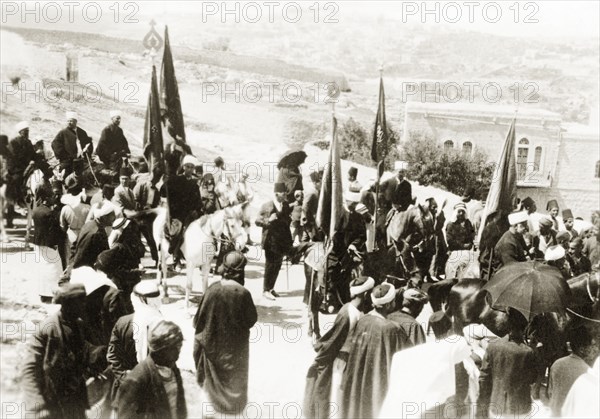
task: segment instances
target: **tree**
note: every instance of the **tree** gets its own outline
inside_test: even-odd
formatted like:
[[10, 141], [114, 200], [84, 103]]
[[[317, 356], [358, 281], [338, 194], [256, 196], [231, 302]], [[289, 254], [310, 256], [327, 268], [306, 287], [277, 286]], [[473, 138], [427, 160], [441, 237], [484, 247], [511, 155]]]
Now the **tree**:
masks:
[[409, 162], [408, 177], [417, 181], [423, 185], [431, 185], [442, 188], [458, 195], [462, 194], [469, 188], [473, 188], [476, 199], [485, 199], [490, 185], [495, 164], [488, 162], [487, 155], [476, 147], [470, 155], [456, 149], [446, 150], [434, 139], [420, 132], [410, 133], [408, 141], [402, 145], [402, 159]]

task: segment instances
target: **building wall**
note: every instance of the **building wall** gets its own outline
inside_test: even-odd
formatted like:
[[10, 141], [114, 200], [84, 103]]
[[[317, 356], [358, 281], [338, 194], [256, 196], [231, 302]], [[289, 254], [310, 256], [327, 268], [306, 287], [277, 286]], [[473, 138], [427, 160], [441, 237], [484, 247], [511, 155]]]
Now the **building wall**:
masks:
[[[528, 147], [528, 162], [526, 175], [518, 184], [518, 196], [522, 198], [529, 196], [537, 202], [539, 211], [544, 212], [548, 199], [557, 199], [562, 209], [570, 207], [576, 215], [588, 220], [591, 212], [600, 208], [600, 179], [594, 178], [596, 161], [600, 158], [600, 145], [597, 133], [575, 133], [561, 132], [561, 123], [559, 119], [545, 120], [541, 118], [519, 116], [517, 120], [515, 148]], [[459, 115], [451, 115], [436, 111], [419, 109], [414, 112], [407, 108], [405, 120], [405, 141], [410, 137], [411, 133], [420, 132], [425, 135], [433, 137], [442, 144], [448, 140], [452, 140], [455, 148], [460, 149], [465, 141], [470, 141], [472, 145], [485, 151], [491, 161], [495, 161], [501, 152], [511, 120], [511, 118], [503, 115], [496, 116], [473, 113], [466, 113]], [[536, 147], [543, 148], [538, 172], [534, 164]], [[528, 139], [529, 146], [518, 145], [522, 138]]]

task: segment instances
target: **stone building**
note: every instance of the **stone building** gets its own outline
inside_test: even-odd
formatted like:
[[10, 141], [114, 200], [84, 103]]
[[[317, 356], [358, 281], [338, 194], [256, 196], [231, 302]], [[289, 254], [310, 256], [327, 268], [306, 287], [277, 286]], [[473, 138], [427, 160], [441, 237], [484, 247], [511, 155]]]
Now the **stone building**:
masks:
[[[517, 186], [519, 197], [531, 196], [538, 204], [538, 210], [544, 213], [546, 202], [550, 199], [557, 199], [562, 209], [570, 207], [575, 215], [589, 220], [592, 211], [600, 209], [600, 135], [597, 127], [563, 123], [560, 115], [540, 109], [524, 108], [518, 110], [516, 128], [516, 151], [518, 178]], [[473, 104], [455, 104], [408, 102], [405, 109], [405, 122], [402, 141], [407, 141], [416, 132], [436, 139], [446, 148], [457, 148], [466, 153], [471, 153], [475, 147], [485, 151], [491, 161], [496, 161], [502, 149], [510, 123], [515, 114], [514, 107]]]

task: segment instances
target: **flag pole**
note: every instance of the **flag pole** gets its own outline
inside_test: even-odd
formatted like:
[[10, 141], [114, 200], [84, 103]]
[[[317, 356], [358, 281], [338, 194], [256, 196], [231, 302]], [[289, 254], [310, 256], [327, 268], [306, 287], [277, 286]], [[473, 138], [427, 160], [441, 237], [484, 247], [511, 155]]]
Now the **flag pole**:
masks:
[[[377, 225], [378, 217], [379, 195], [381, 177], [380, 176], [380, 169], [379, 165], [382, 164], [382, 161], [379, 161], [376, 166], [377, 175], [377, 179], [375, 191], [375, 197], [374, 202], [375, 202], [373, 222], [374, 224], [374, 242], [373, 251], [378, 251], [378, 244], [377, 237], [378, 223]], [[380, 80], [382, 80], [383, 72], [383, 61], [379, 68], [380, 76]]]

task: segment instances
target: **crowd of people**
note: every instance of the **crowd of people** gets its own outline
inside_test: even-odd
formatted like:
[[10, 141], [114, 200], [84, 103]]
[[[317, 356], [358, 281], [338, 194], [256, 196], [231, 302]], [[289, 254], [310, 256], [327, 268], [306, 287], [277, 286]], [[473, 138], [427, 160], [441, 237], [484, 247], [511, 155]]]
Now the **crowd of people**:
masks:
[[[223, 208], [215, 187], [226, 180], [225, 162], [220, 157], [215, 160], [215, 173], [207, 173], [186, 144], [176, 139], [166, 146], [165, 171], [133, 158], [121, 127], [121, 114], [115, 110], [95, 149], [91, 137], [77, 125], [77, 114], [67, 112], [67, 124], [51, 142], [58, 165], [54, 172], [43, 154], [29, 141], [29, 123], [17, 124], [18, 136], [10, 141], [2, 136], [2, 182], [7, 185], [6, 227], [12, 227], [14, 205], [23, 206], [27, 195], [25, 181], [37, 168], [46, 180], [35, 192], [33, 245], [44, 258], [36, 272], [41, 302], [59, 304], [61, 309], [46, 320], [30, 342], [23, 367], [23, 389], [39, 417], [83, 418], [89, 403], [86, 380], [108, 381], [112, 389], [103, 400], [103, 415], [116, 411], [120, 417], [183, 418], [187, 416], [186, 400], [177, 363], [184, 337], [179, 326], [164, 319], [159, 309], [160, 290], [153, 281], [142, 280], [142, 259], [148, 251], [156, 266], [159, 258], [152, 231], [152, 209], [165, 204], [170, 214], [165, 230], [174, 267], [182, 264], [183, 232], [192, 221]], [[308, 370], [303, 413], [307, 417], [377, 417], [394, 402], [385, 398], [397, 390], [391, 373], [396, 365], [410, 364], [416, 346], [427, 347], [427, 332], [416, 319], [429, 299], [422, 284], [456, 278], [465, 261], [472, 262], [478, 251], [480, 278], [486, 282], [505, 265], [538, 259], [559, 270], [565, 280], [599, 269], [600, 220], [596, 217], [589, 225], [566, 208], [561, 212], [556, 200], [548, 201], [547, 214], [540, 214], [531, 197], [516, 202], [512, 211], [493, 213], [477, 241], [482, 206], [469, 189], [455, 205], [449, 221], [433, 197], [418, 204], [402, 166], [391, 178], [361, 186], [356, 167], [348, 171], [342, 216], [335, 235], [329, 238], [325, 266], [316, 284], [307, 279], [304, 299], [310, 310], [321, 303], [338, 305], [334, 324], [322, 337], [316, 329], [314, 348], [317, 356]], [[258, 317], [255, 304], [244, 284], [245, 255], [238, 249], [221, 254], [220, 280], [205, 288], [192, 324], [195, 328], [194, 355], [198, 384], [218, 412], [240, 414], [248, 400], [249, 334]], [[525, 415], [531, 412], [531, 390], [540, 369], [537, 356], [527, 339], [528, 318], [509, 308], [510, 332], [501, 338], [488, 331], [458, 330], [468, 338], [445, 366], [462, 363], [469, 376], [468, 399], [477, 405], [478, 415]], [[281, 168], [270, 200], [262, 204], [254, 224], [262, 229], [261, 245], [265, 258], [262, 298], [272, 301], [279, 298], [275, 285], [285, 258], [296, 264], [308, 248], [327, 237], [317, 221], [323, 171], [312, 171], [305, 189], [297, 163]], [[556, 361], [549, 373], [548, 397], [554, 416], [584, 414], [580, 400], [589, 391], [590, 367], [598, 365], [599, 340], [587, 327], [569, 329], [570, 354]], [[87, 179], [105, 171], [100, 191], [90, 197], [86, 192]], [[445, 313], [435, 313], [430, 324], [437, 339], [448, 338], [448, 330], [436, 330]]]

